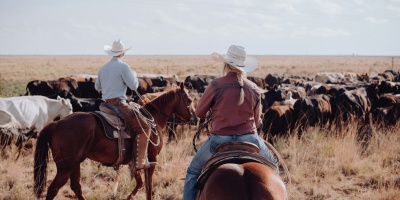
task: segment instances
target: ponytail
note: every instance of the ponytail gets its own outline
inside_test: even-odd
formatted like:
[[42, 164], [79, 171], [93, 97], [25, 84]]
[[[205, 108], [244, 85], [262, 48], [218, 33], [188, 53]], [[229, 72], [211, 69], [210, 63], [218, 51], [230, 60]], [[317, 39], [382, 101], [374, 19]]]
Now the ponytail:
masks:
[[244, 100], [244, 91], [243, 86], [244, 88], [244, 82], [243, 80], [246, 74], [244, 74], [246, 73], [237, 69], [237, 68], [230, 65], [226, 63], [225, 64], [223, 70], [223, 74], [225, 75], [229, 72], [235, 72], [237, 76], [237, 80], [240, 87], [240, 92], [238, 105], [239, 105], [243, 104]]

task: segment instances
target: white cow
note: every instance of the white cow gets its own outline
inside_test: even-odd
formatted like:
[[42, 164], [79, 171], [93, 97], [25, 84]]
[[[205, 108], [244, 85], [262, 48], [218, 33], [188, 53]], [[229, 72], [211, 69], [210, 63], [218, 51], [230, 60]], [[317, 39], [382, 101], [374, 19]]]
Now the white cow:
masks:
[[18, 96], [20, 97], [0, 98], [0, 128], [3, 129], [11, 128], [12, 129], [26, 129], [33, 130], [39, 132], [43, 129], [43, 127], [53, 120], [58, 117], [62, 118], [72, 113], [72, 106], [69, 100], [61, 98], [56, 99], [52, 99], [42, 96]]
[[339, 83], [341, 81], [345, 80], [345, 78], [343, 74], [342, 73], [330, 72], [318, 72], [315, 77], [315, 82], [324, 83], [329, 83], [327, 82], [334, 83]]

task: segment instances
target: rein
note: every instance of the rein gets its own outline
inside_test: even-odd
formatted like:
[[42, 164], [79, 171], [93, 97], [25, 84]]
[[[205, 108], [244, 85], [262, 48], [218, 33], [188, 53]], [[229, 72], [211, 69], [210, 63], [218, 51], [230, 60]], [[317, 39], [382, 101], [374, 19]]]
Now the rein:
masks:
[[200, 124], [198, 129], [195, 134], [192, 141], [193, 147], [195, 151], [196, 152], [197, 152], [196, 143], [196, 139], [200, 134], [203, 129], [208, 126], [208, 125], [212, 120], [212, 115], [211, 110], [207, 113], [209, 114], [205, 117], [205, 121], [201, 124]]

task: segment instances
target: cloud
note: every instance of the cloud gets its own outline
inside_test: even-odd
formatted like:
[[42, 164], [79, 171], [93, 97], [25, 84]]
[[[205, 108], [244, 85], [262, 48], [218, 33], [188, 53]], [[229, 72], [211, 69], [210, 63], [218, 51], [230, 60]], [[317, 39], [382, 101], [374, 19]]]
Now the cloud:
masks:
[[300, 28], [295, 28], [292, 34], [290, 35], [293, 37], [299, 38], [303, 36], [307, 35], [307, 28], [305, 27], [298, 27]]
[[344, 9], [343, 8], [343, 7], [337, 4], [331, 2], [319, 0], [315, 0], [315, 2], [319, 8], [320, 8], [322, 12], [328, 15], [337, 15], [342, 13]]
[[317, 28], [311, 31], [310, 30], [310, 35], [314, 36], [325, 37], [332, 37], [345, 36], [349, 36], [351, 35], [348, 31], [341, 29], [334, 30], [329, 28]]
[[286, 14], [299, 14], [299, 13], [292, 4], [287, 3], [283, 3], [279, 2], [280, 3], [275, 3], [270, 6], [269, 7], [275, 12]]
[[374, 24], [384, 24], [388, 21], [385, 19], [379, 19], [372, 17], [367, 17], [366, 20], [371, 23]]
[[395, 11], [393, 12], [400, 13], [400, 5], [398, 6], [392, 5], [390, 5], [386, 8], [388, 8], [388, 10]]

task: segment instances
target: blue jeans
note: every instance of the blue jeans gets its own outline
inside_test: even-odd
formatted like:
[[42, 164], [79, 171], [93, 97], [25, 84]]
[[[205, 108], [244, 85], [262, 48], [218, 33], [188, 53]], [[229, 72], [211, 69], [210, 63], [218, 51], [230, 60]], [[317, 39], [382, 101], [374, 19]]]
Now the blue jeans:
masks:
[[[195, 155], [190, 164], [187, 170], [187, 172], [184, 187], [183, 200], [194, 200], [196, 197], [197, 191], [194, 187], [201, 172], [202, 168], [206, 161], [212, 157], [216, 152], [217, 147], [221, 144], [229, 142], [250, 142], [256, 145], [260, 148], [260, 155], [268, 159], [277, 166], [278, 166], [276, 161], [268, 148], [265, 144], [263, 139], [256, 133], [251, 134], [239, 135], [227, 136], [223, 136], [211, 134]], [[279, 173], [279, 171], [276, 172]]]

